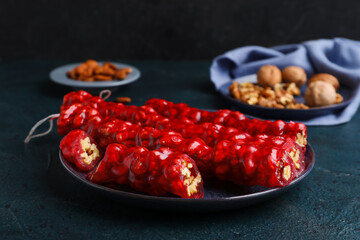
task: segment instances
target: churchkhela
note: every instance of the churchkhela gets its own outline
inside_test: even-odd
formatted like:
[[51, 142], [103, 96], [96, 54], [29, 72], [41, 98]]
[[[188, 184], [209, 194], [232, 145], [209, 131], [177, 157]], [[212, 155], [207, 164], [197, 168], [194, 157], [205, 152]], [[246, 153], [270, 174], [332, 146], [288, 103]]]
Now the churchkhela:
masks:
[[[128, 146], [141, 146], [150, 149], [157, 149], [161, 147], [167, 147], [177, 152], [184, 153], [188, 155], [195, 160], [201, 172], [205, 176], [215, 176], [221, 179], [231, 181], [238, 184], [255, 185], [260, 185], [268, 187], [283, 186], [287, 185], [293, 178], [299, 176], [305, 168], [305, 164], [302, 149], [289, 138], [278, 136], [277, 137], [264, 135], [251, 136], [244, 133], [235, 135], [219, 142], [213, 147], [208, 146], [203, 140], [197, 137], [185, 139], [180, 133], [148, 127], [143, 128], [137, 125], [114, 118], [106, 119], [97, 129], [96, 132], [91, 132], [102, 150], [108, 145], [112, 143], [119, 143]], [[256, 167], [263, 164], [274, 165], [267, 169], [268, 179], [275, 175], [278, 182], [272, 182], [260, 181], [260, 175], [265, 175], [264, 171]], [[255, 171], [248, 172], [245, 166], [253, 166]], [[255, 153], [259, 156], [255, 159], [251, 159], [250, 155]], [[69, 125], [69, 129], [76, 129], [76, 125]], [[264, 163], [260, 161], [269, 161], [269, 163]], [[245, 175], [249, 176], [246, 178], [241, 178]], [[244, 167], [237, 168], [236, 165]], [[85, 126], [84, 129], [91, 129]], [[278, 153], [279, 157], [274, 158]], [[255, 182], [257, 178], [259, 182]]]
[[74, 164], [79, 171], [85, 172], [93, 169], [101, 158], [101, 151], [97, 144], [91, 136], [82, 130], [76, 129], [67, 134], [60, 142], [60, 148], [65, 159], [70, 162]]
[[[300, 175], [305, 169], [304, 152], [306, 141], [306, 126], [299, 124], [293, 123], [248, 120], [249, 125], [254, 126], [258, 123], [259, 128], [251, 127], [249, 132], [233, 123], [245, 121], [239, 112], [235, 112], [236, 118], [224, 120], [230, 113], [226, 110], [221, 110], [215, 113], [207, 112], [203, 116], [207, 115], [208, 122], [191, 119], [186, 116], [171, 115], [171, 119], [159, 114], [150, 106], [129, 106], [119, 103], [105, 102], [102, 98], [93, 96], [86, 92], [80, 91], [65, 95], [57, 125], [59, 134], [63, 135], [75, 129], [82, 129], [99, 143], [100, 149], [107, 151], [106, 147], [114, 143], [130, 148], [145, 148], [145, 152], [158, 151], [165, 148], [175, 154], [182, 154], [190, 159], [194, 159], [201, 173], [205, 176], [215, 176], [219, 179], [233, 182], [237, 184], [258, 185], [269, 187], [287, 186], [295, 177]], [[105, 156], [96, 169], [101, 165], [106, 166], [103, 162]], [[299, 143], [299, 134], [303, 140]], [[226, 116], [220, 117], [223, 111]], [[132, 184], [128, 184], [141, 191]]]
[[[251, 135], [264, 134], [274, 136], [284, 136], [292, 138], [295, 141], [305, 150], [307, 142], [307, 130], [305, 124], [292, 122], [288, 123], [280, 120], [274, 122], [255, 119], [249, 119], [239, 112], [227, 110], [220, 110], [216, 112], [210, 112], [188, 107], [187, 104], [174, 104], [168, 101], [160, 99], [152, 99], [147, 102], [148, 105], [139, 107], [135, 106], [128, 106], [121, 103], [106, 102], [99, 97], [90, 94], [84, 91], [70, 93], [65, 96], [63, 102], [62, 109], [76, 103], [80, 103], [86, 106], [90, 106], [98, 110], [102, 116], [118, 118], [125, 121], [129, 121], [144, 126], [149, 126], [160, 129], [165, 129], [179, 132], [185, 137], [192, 137], [194, 133], [200, 135], [204, 132], [198, 132], [198, 125], [210, 129], [211, 134], [207, 133], [203, 138], [208, 138], [208, 140], [204, 139], [209, 145], [215, 144], [210, 140], [217, 141], [222, 132], [228, 132], [234, 129], [246, 132]], [[174, 109], [173, 105], [178, 106], [176, 113], [169, 114], [173, 117], [168, 118], [156, 112], [150, 105], [156, 105], [157, 102], [160, 106], [169, 106], [168, 109]], [[196, 115], [198, 119], [203, 119], [201, 122], [184, 116]], [[157, 111], [163, 112], [164, 107], [157, 107]], [[195, 114], [189, 114], [192, 112], [198, 112]]]
[[136, 190], [153, 195], [160, 196], [170, 193], [177, 195], [183, 198], [201, 198], [204, 196], [203, 183], [200, 173], [193, 159], [184, 154], [174, 152], [168, 148], [160, 148], [157, 150], [149, 150], [143, 147], [133, 147], [129, 148], [121, 144], [112, 143], [107, 146], [105, 154], [103, 158], [95, 169], [88, 174], [88, 179], [92, 182], [100, 184], [113, 183], [121, 185], [127, 184]]
[[159, 114], [171, 119], [185, 119], [194, 123], [198, 124], [207, 122], [211, 123], [220, 124], [226, 127], [233, 127], [247, 132], [252, 135], [259, 134], [264, 134], [277, 136], [281, 135], [285, 135], [292, 138], [294, 140], [302, 147], [306, 146], [307, 142], [307, 131], [306, 126], [302, 123], [297, 123], [293, 122], [287, 123], [281, 120], [279, 120], [272, 122], [267, 120], [251, 119], [248, 118], [243, 114], [237, 111], [226, 110], [228, 109], [211, 112], [191, 107], [184, 103], [180, 103], [176, 104], [172, 102], [161, 99], [149, 99], [145, 105], [151, 107]]

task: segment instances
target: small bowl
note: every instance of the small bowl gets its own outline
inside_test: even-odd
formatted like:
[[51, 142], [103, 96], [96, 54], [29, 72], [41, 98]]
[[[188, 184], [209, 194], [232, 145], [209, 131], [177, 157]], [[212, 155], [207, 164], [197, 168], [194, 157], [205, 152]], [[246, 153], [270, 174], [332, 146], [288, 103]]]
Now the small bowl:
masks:
[[[340, 85], [338, 92], [343, 96], [343, 102], [327, 106], [319, 107], [314, 107], [307, 109], [286, 109], [266, 107], [261, 106], [257, 105], [250, 105], [232, 97], [229, 92], [229, 87], [233, 82], [228, 82], [221, 86], [219, 90], [221, 95], [231, 104], [233, 108], [240, 111], [245, 114], [246, 114], [260, 118], [269, 119], [277, 119], [297, 121], [301, 121], [330, 114], [335, 114], [341, 111], [350, 104], [353, 100], [357, 91], [358, 86], [351, 86]], [[238, 78], [234, 80], [240, 83], [247, 82], [256, 83], [257, 79], [256, 74], [253, 74]], [[293, 97], [299, 103], [306, 103], [303, 95], [305, 91], [305, 86], [301, 87], [302, 92], [301, 96]]]
[[[106, 89], [114, 91], [120, 86], [132, 83], [140, 78], [141, 74], [139, 70], [133, 66], [121, 63], [111, 62], [112, 64], [116, 65], [119, 69], [124, 68], [131, 68], [132, 72], [123, 80], [100, 81], [90, 82], [81, 81], [72, 79], [68, 77], [66, 73], [74, 68], [78, 66], [83, 63], [75, 63], [61, 66], [55, 69], [50, 72], [50, 79], [54, 82], [63, 85], [71, 87], [75, 90], [85, 90], [91, 93], [98, 93], [103, 90]], [[102, 66], [103, 62], [97, 62]]]

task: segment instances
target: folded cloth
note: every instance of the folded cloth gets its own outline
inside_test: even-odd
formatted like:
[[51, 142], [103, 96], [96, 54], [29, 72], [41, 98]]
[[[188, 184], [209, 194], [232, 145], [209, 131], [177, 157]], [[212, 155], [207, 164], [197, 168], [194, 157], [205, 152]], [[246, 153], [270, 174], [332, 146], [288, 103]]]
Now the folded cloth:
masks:
[[302, 122], [310, 126], [335, 125], [349, 122], [358, 109], [360, 102], [360, 42], [343, 38], [336, 38], [334, 39], [323, 39], [304, 42], [300, 44], [295, 44], [279, 46], [268, 48], [257, 46], [248, 46], [239, 48], [228, 52], [215, 58], [210, 69], [210, 77], [216, 88], [218, 89], [224, 84], [236, 78], [247, 75], [256, 73], [261, 66], [268, 64], [275, 65], [281, 68], [291, 65], [295, 65], [303, 68], [306, 72], [308, 76], [321, 72], [329, 73], [335, 76], [339, 79], [340, 83], [357, 90], [352, 102], [343, 110], [336, 114], [331, 114], [307, 120]]

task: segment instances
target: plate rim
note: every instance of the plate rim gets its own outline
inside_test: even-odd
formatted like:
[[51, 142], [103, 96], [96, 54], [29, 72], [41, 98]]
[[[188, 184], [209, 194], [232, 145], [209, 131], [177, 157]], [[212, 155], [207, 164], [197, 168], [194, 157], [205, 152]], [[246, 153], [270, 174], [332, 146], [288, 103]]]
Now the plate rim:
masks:
[[[49, 76], [50, 80], [54, 82], [62, 85], [74, 87], [93, 88], [115, 87], [131, 83], [137, 80], [141, 77], [141, 73], [139, 69], [132, 65], [124, 63], [108, 61], [96, 61], [100, 64], [107, 62], [109, 62], [121, 68], [126, 67], [130, 67], [133, 71], [123, 80], [117, 80], [92, 82], [88, 82], [73, 80], [66, 76], [66, 72], [83, 63], [83, 62], [72, 63], [59, 66], [55, 68], [50, 71]], [[56, 74], [63, 74], [64, 78], [58, 78]]]
[[174, 197], [152, 196], [145, 193], [135, 193], [122, 190], [115, 189], [91, 182], [86, 179], [81, 177], [73, 172], [74, 170], [69, 168], [70, 163], [65, 163], [61, 150], [59, 148], [59, 159], [62, 165], [65, 169], [71, 175], [79, 181], [87, 185], [108, 193], [115, 194], [116, 196], [127, 197], [139, 200], [147, 200], [165, 202], [172, 202], [187, 203], [191, 202], [204, 203], [220, 203], [238, 201], [249, 199], [257, 199], [263, 196], [267, 196], [272, 193], [277, 192], [282, 192], [287, 190], [293, 187], [303, 180], [312, 170], [315, 164], [315, 154], [314, 150], [308, 142], [306, 146], [306, 151], [310, 151], [312, 157], [309, 161], [307, 168], [301, 175], [294, 180], [288, 185], [284, 187], [272, 188], [267, 189], [263, 191], [253, 193], [237, 196], [218, 198], [206, 199], [204, 198], [200, 199], [186, 198]]

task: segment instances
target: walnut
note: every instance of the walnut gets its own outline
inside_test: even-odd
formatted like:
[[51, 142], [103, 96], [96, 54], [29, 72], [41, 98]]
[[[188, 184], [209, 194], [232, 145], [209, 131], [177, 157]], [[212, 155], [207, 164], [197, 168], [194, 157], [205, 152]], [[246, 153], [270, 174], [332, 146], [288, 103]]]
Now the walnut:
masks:
[[336, 91], [337, 91], [340, 85], [338, 79], [334, 76], [330, 74], [324, 73], [320, 73], [312, 76], [309, 80], [307, 84], [308, 86], [312, 83], [316, 81], [321, 81], [329, 83], [334, 87]]
[[302, 133], [297, 133], [297, 137], [296, 142], [298, 144], [302, 147], [303, 147], [307, 144], [307, 140], [305, 136], [305, 131], [304, 129]]
[[187, 190], [188, 196], [191, 196], [191, 194], [196, 193], [198, 184], [202, 181], [201, 176], [199, 173], [196, 177], [192, 176], [192, 174], [190, 170], [193, 166], [191, 163], [188, 163], [182, 170], [181, 168], [181, 173], [184, 177], [184, 184], [187, 186]]
[[301, 92], [299, 88], [297, 87], [295, 83], [277, 83], [279, 84], [275, 84], [273, 88], [274, 88], [275, 93], [283, 93], [285, 92], [296, 96], [301, 94]]
[[238, 86], [239, 84], [238, 82], [234, 81], [229, 87], [229, 91], [230, 95], [236, 98], [236, 99], [240, 99], [240, 94]]
[[288, 92], [290, 94], [297, 96], [301, 94], [301, 92], [297, 85], [294, 83], [289, 83], [291, 84], [287, 84], [286, 87], [286, 92]]
[[277, 67], [273, 65], [265, 65], [261, 67], [257, 73], [257, 80], [260, 85], [264, 87], [273, 87], [276, 83], [280, 83], [282, 78], [280, 69]]
[[306, 74], [303, 68], [295, 66], [288, 66], [282, 70], [282, 78], [285, 83], [295, 83], [296, 85], [296, 86], [300, 87], [306, 82], [307, 78]]
[[286, 166], [283, 168], [283, 172], [282, 174], [283, 178], [287, 181], [291, 176], [291, 168], [290, 166]]
[[309, 109], [309, 106], [308, 106], [303, 103], [296, 103], [294, 107], [294, 109]]
[[268, 87], [266, 88], [262, 91], [261, 91], [260, 95], [264, 97], [266, 99], [271, 98], [275, 98], [275, 92], [270, 88]]
[[295, 165], [296, 169], [300, 169], [300, 162], [299, 164], [300, 156], [300, 151], [298, 149], [294, 148], [289, 154], [290, 157], [293, 161]]
[[343, 101], [343, 97], [338, 93], [336, 93], [336, 96], [334, 104], [337, 104], [342, 102]]
[[279, 95], [278, 102], [285, 106], [288, 104], [294, 103], [294, 100], [293, 95], [286, 93], [284, 95], [280, 96]]
[[285, 108], [282, 104], [276, 103], [272, 105], [272, 107], [277, 108], [281, 108], [281, 109]]
[[229, 86], [229, 92], [231, 96], [241, 101], [250, 105], [257, 105], [265, 107], [275, 108], [302, 109], [306, 109], [309, 107], [301, 103], [297, 103], [293, 96], [301, 92], [295, 83], [279, 83], [275, 84], [273, 88], [267, 87], [266, 88], [249, 82], [239, 83], [235, 81]]
[[100, 155], [99, 149], [98, 149], [94, 143], [91, 143], [89, 137], [85, 137], [87, 138], [80, 140], [81, 147], [83, 151], [80, 155], [83, 160], [86, 164], [90, 164], [93, 160], [97, 159]]
[[330, 83], [322, 81], [315, 81], [310, 84], [307, 88], [304, 96], [305, 98], [306, 104], [312, 107], [316, 107], [330, 105], [334, 103], [336, 99], [336, 91], [334, 87]]

